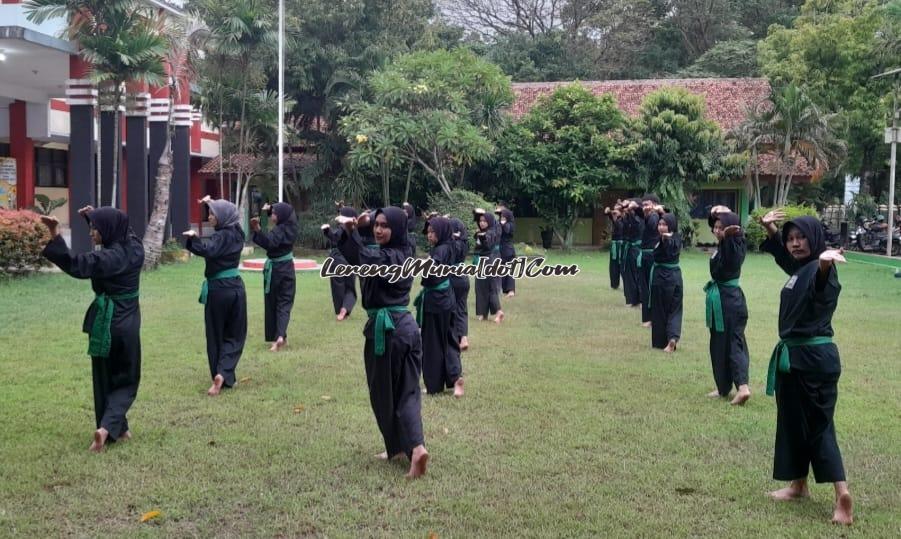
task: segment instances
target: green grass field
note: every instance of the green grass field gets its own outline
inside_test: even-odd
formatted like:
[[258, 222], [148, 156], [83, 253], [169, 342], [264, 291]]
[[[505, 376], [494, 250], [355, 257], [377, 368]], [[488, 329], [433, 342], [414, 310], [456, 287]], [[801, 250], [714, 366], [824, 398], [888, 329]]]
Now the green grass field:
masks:
[[[414, 482], [403, 479], [407, 464], [377, 462], [371, 457], [384, 449], [369, 406], [362, 363], [361, 309], [345, 323], [335, 323], [327, 282], [310, 273], [300, 273], [287, 353], [271, 354], [263, 342], [261, 274], [247, 273], [250, 328], [236, 389], [212, 400], [204, 394], [209, 384], [201, 308], [196, 299], [202, 275], [201, 261], [165, 267], [142, 278], [143, 375], [140, 393], [129, 417], [135, 439], [96, 456], [86, 451], [94, 428], [87, 337], [79, 331], [84, 311], [93, 298], [88, 285], [63, 275], [42, 275], [0, 286], [0, 536], [249, 537], [444, 537], [688, 537], [900, 537], [901, 529], [901, 281], [888, 269], [852, 263], [839, 268], [843, 290], [835, 322], [844, 369], [835, 419], [856, 508], [856, 525], [846, 530], [831, 526], [832, 485], [813, 485], [811, 500], [778, 505], [763, 494], [780, 485], [770, 480], [776, 404], [763, 394], [767, 362], [775, 340], [779, 290], [786, 278], [768, 256], [750, 256], [741, 282], [749, 301], [752, 399], [743, 409], [703, 397], [712, 387], [701, 287], [707, 280], [706, 254], [683, 255], [686, 291], [683, 339], [674, 357], [650, 349], [650, 331], [640, 327], [639, 313], [624, 306], [621, 292], [609, 290], [606, 253], [578, 253], [549, 260], [583, 266], [578, 277], [521, 281], [517, 298], [502, 301], [508, 318], [503, 326], [471, 320], [471, 350], [463, 355], [467, 393], [464, 399], [424, 396], [423, 421], [431, 459], [428, 477]], [[162, 517], [141, 525], [141, 514], [161, 510]]]

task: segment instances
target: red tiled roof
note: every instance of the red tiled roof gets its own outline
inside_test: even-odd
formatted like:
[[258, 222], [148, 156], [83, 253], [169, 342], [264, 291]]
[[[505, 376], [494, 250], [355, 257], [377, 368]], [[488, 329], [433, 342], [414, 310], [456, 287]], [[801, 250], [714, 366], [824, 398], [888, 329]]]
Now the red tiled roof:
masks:
[[[664, 87], [680, 87], [705, 98], [708, 117], [714, 121], [725, 131], [733, 128], [744, 120], [747, 107], [767, 96], [769, 92], [769, 82], [762, 78], [732, 78], [730, 79], [658, 79], [636, 80], [594, 81], [578, 81], [595, 95], [612, 94], [620, 109], [630, 116], [637, 116], [642, 101], [647, 94]], [[566, 82], [516, 83], [512, 84], [515, 99], [510, 111], [514, 117], [519, 118], [530, 110], [540, 96], [550, 93], [561, 86], [573, 83]]]

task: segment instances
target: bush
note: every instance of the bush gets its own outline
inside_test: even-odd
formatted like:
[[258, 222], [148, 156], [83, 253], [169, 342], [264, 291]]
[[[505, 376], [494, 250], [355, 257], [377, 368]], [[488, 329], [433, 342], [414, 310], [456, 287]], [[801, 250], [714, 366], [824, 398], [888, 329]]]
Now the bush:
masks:
[[46, 263], [40, 253], [50, 238], [47, 228], [41, 223], [38, 215], [31, 211], [17, 211], [0, 209], [0, 277], [7, 277], [17, 274], [23, 274], [34, 271]]
[[[454, 189], [449, 196], [440, 191], [430, 194], [428, 198], [428, 212], [436, 212], [440, 215], [446, 214], [459, 219], [464, 222], [469, 233], [467, 240], [471, 246], [471, 238], [475, 231], [475, 226], [472, 216], [472, 211], [476, 208], [482, 208], [489, 212], [493, 212], [496, 205], [486, 200], [482, 194], [461, 189]], [[422, 232], [420, 226], [416, 233]], [[425, 240], [424, 235], [419, 234]]]
[[[749, 248], [753, 250], [758, 250], [760, 245], [766, 237], [766, 233], [762, 226], [758, 223], [758, 218], [772, 210], [772, 208], [759, 208], [752, 211], [748, 224], [745, 229], [745, 233]], [[815, 207], [803, 205], [788, 205], [783, 207], [787, 221], [802, 216], [810, 216], [819, 217]]]
[[165, 242], [162, 248], [160, 259], [160, 264], [169, 264], [189, 261], [190, 256], [187, 250], [185, 250], [177, 240], [171, 238]]

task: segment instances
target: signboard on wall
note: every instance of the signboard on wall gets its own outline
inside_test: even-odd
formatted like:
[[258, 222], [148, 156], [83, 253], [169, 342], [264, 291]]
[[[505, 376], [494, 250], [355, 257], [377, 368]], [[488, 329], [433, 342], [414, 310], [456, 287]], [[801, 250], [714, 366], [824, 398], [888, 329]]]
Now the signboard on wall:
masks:
[[16, 189], [17, 177], [17, 164], [15, 158], [0, 157], [0, 208], [7, 209], [16, 209], [17, 201], [17, 193]]

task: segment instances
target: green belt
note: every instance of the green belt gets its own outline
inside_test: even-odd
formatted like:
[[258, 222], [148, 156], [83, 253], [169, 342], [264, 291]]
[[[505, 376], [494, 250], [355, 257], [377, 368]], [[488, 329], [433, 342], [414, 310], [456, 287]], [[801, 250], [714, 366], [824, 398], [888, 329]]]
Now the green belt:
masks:
[[776, 371], [786, 373], [790, 372], [790, 357], [789, 348], [797, 346], [813, 346], [831, 344], [833, 341], [831, 337], [821, 336], [816, 337], [800, 338], [793, 338], [781, 339], [775, 347], [770, 359], [768, 370], [766, 389], [766, 394], [771, 396], [775, 393]]
[[274, 258], [267, 258], [266, 262], [265, 262], [263, 271], [264, 283], [264, 294], [270, 294], [270, 288], [273, 263], [280, 262], [293, 261], [293, 251], [280, 257]]
[[495, 245], [492, 249], [492, 252], [500, 252], [500, 247], [499, 245]]
[[433, 287], [423, 286], [414, 301], [414, 305], [416, 308], [416, 322], [421, 328], [423, 309], [425, 298], [427, 292], [445, 290], [450, 287], [450, 279], [446, 279]]
[[372, 249], [379, 249], [380, 247], [381, 246], [377, 243], [373, 244], [366, 244], [365, 247]]
[[240, 272], [238, 268], [233, 268], [220, 271], [207, 279], [206, 278], [202, 284], [200, 296], [198, 302], [205, 305], [207, 302], [209, 281], [218, 280], [227, 278], [240, 277]]
[[717, 332], [724, 332], [724, 318], [720, 292], [719, 287], [721, 286], [725, 287], [736, 288], [740, 286], [738, 278], [727, 281], [716, 281], [712, 280], [707, 283], [703, 289], [706, 293], [706, 323], [707, 327], [713, 329]]
[[[641, 242], [640, 240], [636, 241], [632, 241], [624, 240], [624, 242], [627, 246], [625, 252], [627, 257], [633, 247], [640, 250]], [[639, 252], [639, 256], [637, 258], [637, 267], [640, 268], [641, 266], [641, 257]]]
[[651, 268], [649, 277], [648, 294], [648, 306], [652, 305], [651, 301], [652, 295], [652, 288], [654, 277], [656, 267], [662, 267], [672, 269], [679, 269], [679, 263], [658, 263], [654, 262]]
[[389, 313], [394, 312], [408, 312], [406, 306], [386, 306], [388, 307], [366, 309], [368, 315], [375, 318], [374, 326], [374, 350], [375, 356], [382, 356], [385, 352], [385, 333], [388, 331], [393, 331], [395, 328], [393, 321]]
[[139, 291], [116, 295], [97, 294], [93, 303], [96, 305], [95, 317], [89, 335], [89, 341], [88, 354], [93, 357], [98, 357], [105, 358], [109, 356], [111, 345], [111, 336], [110, 331], [112, 318], [115, 307], [113, 301], [136, 299], [139, 297]]
[[623, 245], [624, 241], [622, 240], [611, 240], [611, 260], [615, 261], [619, 260], [622, 254]]
[[639, 240], [637, 247], [641, 250], [637, 258], [637, 268], [642, 268], [642, 264], [643, 254], [653, 254], [654, 249], [640, 249], [641, 242]]

